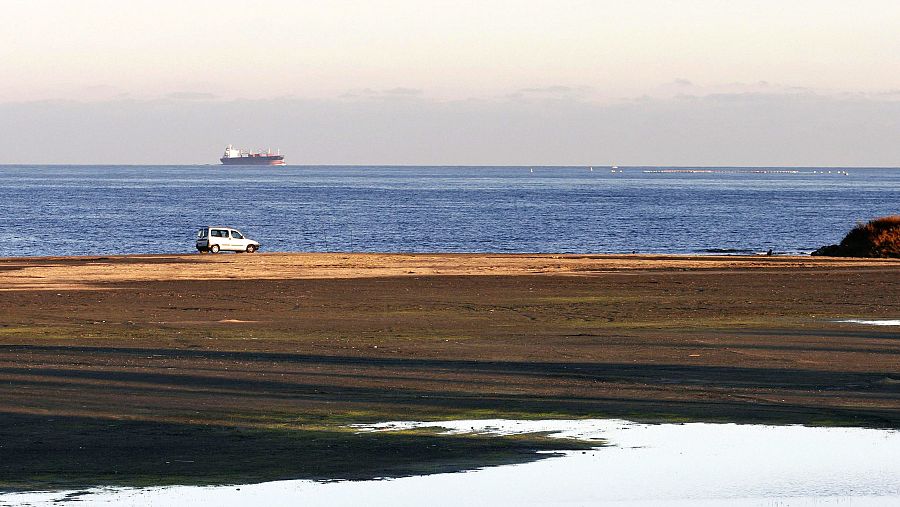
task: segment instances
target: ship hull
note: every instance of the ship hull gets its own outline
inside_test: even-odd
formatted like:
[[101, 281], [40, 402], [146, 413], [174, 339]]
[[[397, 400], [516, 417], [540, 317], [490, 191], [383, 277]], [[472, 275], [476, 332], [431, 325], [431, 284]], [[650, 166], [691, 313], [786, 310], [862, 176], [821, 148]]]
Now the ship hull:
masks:
[[252, 156], [230, 157], [223, 157], [220, 160], [223, 165], [251, 166], [276, 166], [285, 165], [284, 157], [280, 155], [273, 155], [271, 156]]

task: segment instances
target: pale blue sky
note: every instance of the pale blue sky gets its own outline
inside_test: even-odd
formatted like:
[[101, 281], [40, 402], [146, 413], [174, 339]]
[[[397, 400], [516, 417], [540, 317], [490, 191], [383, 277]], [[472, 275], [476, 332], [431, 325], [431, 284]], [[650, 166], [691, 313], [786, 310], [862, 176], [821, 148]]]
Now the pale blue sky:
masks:
[[[0, 162], [202, 162], [213, 160], [226, 142], [255, 147], [278, 142], [295, 163], [591, 163], [802, 164], [899, 165], [897, 104], [900, 99], [900, 2], [883, 0], [717, 1], [713, 0], [575, 1], [254, 1], [6, 1], [0, 4], [5, 21], [0, 33], [0, 112], [9, 120], [0, 125]], [[137, 146], [172, 146], [170, 121], [177, 117], [183, 131], [176, 141], [186, 147], [139, 152]], [[96, 148], [112, 137], [118, 140], [101, 161]], [[797, 142], [773, 144], [775, 131], [791, 136]], [[716, 147], [703, 140], [710, 133], [724, 137]], [[758, 119], [776, 115], [782, 125], [766, 125]], [[460, 132], [451, 150], [447, 144], [447, 132]], [[596, 122], [620, 122], [624, 132]], [[247, 111], [266, 110], [268, 117], [256, 118]], [[521, 130], [520, 142], [509, 134]]]

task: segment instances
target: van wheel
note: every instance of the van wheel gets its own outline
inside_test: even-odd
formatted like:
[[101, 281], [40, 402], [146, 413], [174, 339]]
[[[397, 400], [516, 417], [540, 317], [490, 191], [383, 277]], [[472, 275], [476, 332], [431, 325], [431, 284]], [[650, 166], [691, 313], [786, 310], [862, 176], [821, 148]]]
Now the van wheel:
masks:
[[249, 253], [254, 253], [257, 249], [258, 248], [254, 245], [248, 245], [246, 249], [246, 252]]
[[220, 249], [219, 245], [213, 245], [209, 247], [209, 251], [212, 253], [217, 253], [221, 250]]

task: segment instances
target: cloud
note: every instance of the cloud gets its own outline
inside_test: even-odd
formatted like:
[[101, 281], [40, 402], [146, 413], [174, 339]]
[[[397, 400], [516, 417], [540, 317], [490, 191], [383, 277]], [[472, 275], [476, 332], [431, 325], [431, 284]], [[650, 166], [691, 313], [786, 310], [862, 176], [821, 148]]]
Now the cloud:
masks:
[[505, 96], [506, 99], [516, 101], [561, 101], [573, 100], [578, 101], [590, 99], [594, 90], [590, 87], [574, 87], [562, 85], [549, 85], [551, 86], [523, 88], [516, 91]]
[[181, 91], [177, 92], [168, 93], [165, 98], [173, 100], [195, 101], [196, 100], [214, 100], [218, 98], [215, 94], [202, 92]]
[[886, 90], [874, 92], [864, 94], [862, 95], [872, 97], [879, 98], [900, 98], [900, 89], [892, 89], [890, 90]]
[[752, 82], [737, 82], [709, 84], [697, 83], [681, 77], [668, 83], [663, 84], [648, 91], [646, 96], [657, 98], [692, 98], [726, 96], [745, 94], [780, 94], [817, 93], [809, 88], [770, 82], [763, 80]]
[[423, 94], [423, 90], [419, 89], [401, 87], [397, 87], [381, 91], [383, 95], [403, 96], [419, 96]]
[[376, 89], [367, 88], [356, 90], [352, 90], [344, 93], [338, 98], [349, 99], [380, 99], [384, 100], [407, 99], [419, 98], [424, 96], [424, 90], [416, 88], [398, 87], [384, 89]]
[[533, 88], [526, 88], [518, 90], [522, 93], [545, 94], [565, 94], [570, 93], [574, 91], [574, 89], [568, 86], [558, 85], [554, 85], [550, 86]]

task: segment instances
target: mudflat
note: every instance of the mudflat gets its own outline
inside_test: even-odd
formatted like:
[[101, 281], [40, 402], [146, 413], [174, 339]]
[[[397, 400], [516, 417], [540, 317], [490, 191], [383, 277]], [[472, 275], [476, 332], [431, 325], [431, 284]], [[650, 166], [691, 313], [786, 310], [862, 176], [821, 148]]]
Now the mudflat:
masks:
[[714, 421], [854, 425], [900, 428], [900, 328], [840, 322], [900, 318], [900, 260], [766, 257], [432, 254], [331, 254], [178, 255], [0, 259], [0, 488], [69, 487], [99, 484], [223, 483], [288, 478], [362, 478], [450, 470], [537, 459], [535, 451], [562, 448], [539, 435], [514, 438], [452, 437], [419, 430], [395, 435], [357, 434], [345, 425], [383, 420], [500, 417], [620, 417], [642, 421]]

